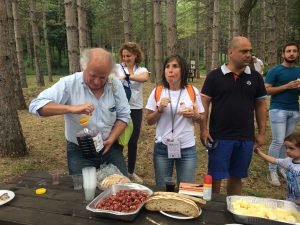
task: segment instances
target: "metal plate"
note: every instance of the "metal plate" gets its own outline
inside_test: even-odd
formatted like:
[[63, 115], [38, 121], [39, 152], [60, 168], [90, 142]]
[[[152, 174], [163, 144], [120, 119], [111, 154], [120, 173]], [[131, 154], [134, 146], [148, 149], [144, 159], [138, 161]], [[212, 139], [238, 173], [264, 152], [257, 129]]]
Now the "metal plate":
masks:
[[100, 201], [102, 201], [108, 197], [108, 196], [116, 194], [119, 190], [136, 190], [143, 191], [147, 192], [149, 198], [153, 193], [154, 192], [150, 189], [142, 185], [134, 183], [129, 183], [127, 184], [118, 184], [114, 185], [110, 188], [104, 191], [100, 194], [92, 201], [85, 208], [95, 214], [97, 216], [109, 218], [122, 220], [126, 221], [130, 221], [134, 220], [137, 215], [142, 208], [144, 206], [145, 202], [142, 203], [137, 210], [129, 213], [115, 211], [107, 210], [102, 210], [96, 209], [96, 204]]
[[298, 220], [300, 217], [300, 207], [295, 204], [295, 203], [288, 201], [273, 199], [267, 198], [263, 198], [248, 196], [228, 196], [227, 199], [227, 208], [229, 212], [233, 214], [235, 221], [241, 223], [245, 224], [260, 225], [288, 225], [286, 224], [300, 225], [300, 223], [293, 223], [282, 221], [263, 218], [258, 217], [248, 216], [237, 214], [233, 211], [231, 202], [239, 200], [243, 200], [249, 203], [257, 203], [262, 204], [266, 207], [271, 208], [279, 208], [287, 210], [298, 215]]

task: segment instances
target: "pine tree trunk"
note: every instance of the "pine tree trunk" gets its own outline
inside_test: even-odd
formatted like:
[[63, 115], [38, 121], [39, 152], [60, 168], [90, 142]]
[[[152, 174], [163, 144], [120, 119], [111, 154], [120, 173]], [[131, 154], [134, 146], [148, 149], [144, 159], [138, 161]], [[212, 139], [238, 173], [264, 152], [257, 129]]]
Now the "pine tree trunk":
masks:
[[[0, 42], [0, 106], [1, 104], [0, 111], [0, 140], [1, 138], [0, 147], [0, 156], [22, 156], [26, 154], [27, 150], [24, 137], [23, 136], [21, 125], [19, 121], [15, 101], [13, 90], [14, 83], [13, 79], [14, 75], [12, 72], [13, 68], [11, 50], [10, 39], [9, 35], [2, 35]], [[12, 6], [5, 1], [7, 0], [0, 0], [0, 34], [9, 34], [11, 28], [9, 28], [10, 24], [7, 13], [9, 9], [7, 8]]]
[[35, 0], [31, 0], [30, 5], [31, 24], [32, 28], [33, 40], [34, 49], [35, 67], [36, 77], [36, 81], [39, 86], [45, 86], [43, 73], [41, 68], [42, 64], [41, 52], [40, 39], [38, 27], [38, 22], [36, 16], [36, 2]]
[[76, 72], [80, 71], [79, 56], [79, 50], [78, 33], [76, 16], [76, 12], [75, 8], [76, 4], [76, 0], [64, 0], [65, 8], [66, 27], [67, 33], [68, 56], [69, 62], [69, 72], [72, 74]]
[[148, 22], [147, 17], [148, 19], [147, 11], [148, 13], [147, 0], [143, 0], [143, 32], [144, 30], [143, 35], [142, 46], [142, 50], [144, 54], [144, 60], [146, 69], [148, 67], [149, 51], [148, 52], [149, 46], [148, 48], [149, 42], [149, 35]]
[[160, 0], [153, 0], [153, 11], [154, 19], [153, 17], [154, 22], [154, 26], [155, 50], [155, 73], [156, 81], [157, 83], [161, 83], [163, 69], [162, 60], [163, 53], [162, 48], [162, 29], [161, 10], [161, 5], [162, 1]]
[[49, 46], [48, 40], [47, 27], [46, 10], [45, 4], [45, 0], [41, 0], [42, 5], [43, 23], [43, 30], [45, 46], [46, 54], [47, 67], [48, 75], [48, 80], [49, 82], [53, 82], [52, 76], [51, 59], [50, 51]]
[[122, 11], [123, 15], [124, 31], [124, 36], [125, 42], [127, 42], [131, 41], [132, 37], [130, 26], [130, 17], [129, 12], [130, 4], [130, 0], [122, 0]]
[[87, 17], [86, 6], [86, 1], [84, 0], [77, 0], [77, 7], [78, 19], [79, 37], [79, 43], [80, 53], [81, 55], [82, 51], [88, 47], [88, 36], [89, 38], [88, 31]]
[[30, 23], [29, 22], [26, 26], [26, 41], [27, 51], [27, 55], [30, 69], [31, 68], [35, 67], [34, 66], [33, 52], [32, 45], [33, 47], [32, 43], [32, 39], [31, 37], [32, 31], [30, 27]]
[[262, 59], [263, 62], [265, 62], [265, 50], [266, 32], [265, 33], [266, 29], [265, 23], [266, 25], [265, 7], [265, 0], [261, 0], [260, 3], [260, 17], [259, 22], [260, 20], [260, 25], [258, 35], [258, 41], [257, 54], [260, 59]]
[[15, 37], [16, 49], [18, 65], [19, 73], [21, 84], [21, 85], [23, 88], [27, 88], [28, 87], [23, 63], [24, 63], [23, 56], [22, 43], [21, 38], [20, 27], [20, 23], [18, 9], [18, 0], [12, 0], [12, 9], [14, 21], [14, 31]]
[[206, 10], [207, 15], [206, 18], [206, 27], [207, 33], [205, 43], [205, 60], [206, 74], [211, 71], [212, 53], [212, 33], [213, 15], [213, 9], [214, 7], [213, 0], [209, 0], [207, 1]]
[[275, 16], [277, 12], [276, 11], [277, 0], [267, 0], [268, 4], [267, 3], [268, 13], [268, 17], [267, 22], [268, 26], [267, 30], [268, 34], [268, 61], [269, 69], [275, 66], [277, 62], [277, 44], [276, 39], [277, 41], [276, 21]]
[[233, 0], [233, 18], [232, 33], [232, 37], [236, 36], [240, 34], [240, 19], [239, 15], [241, 0]]
[[6, 5], [8, 21], [8, 25], [9, 31], [8, 35], [10, 39], [10, 46], [11, 52], [12, 66], [13, 64], [12, 72], [14, 81], [14, 85], [13, 87], [14, 89], [15, 101], [17, 109], [27, 109], [27, 108], [23, 94], [21, 83], [21, 79], [19, 73], [18, 62], [17, 55], [15, 38], [14, 27], [14, 22], [12, 10], [12, 3], [10, 0], [6, 0]]
[[219, 42], [219, 31], [220, 27], [219, 22], [219, 1], [214, 1], [213, 19], [212, 36], [212, 61], [211, 68], [214, 69], [218, 67], [219, 65], [219, 50], [218, 46]]
[[241, 7], [239, 12], [240, 18], [240, 35], [245, 36], [247, 36], [248, 22], [249, 16], [252, 9], [253, 9], [257, 2], [257, 0], [244, 0], [242, 7]]
[[166, 11], [167, 17], [166, 21], [167, 27], [167, 54], [168, 56], [176, 54], [177, 50], [176, 51], [177, 45], [177, 37], [176, 18], [176, 0], [166, 0]]
[[151, 0], [150, 9], [150, 38], [149, 42], [150, 62], [151, 68], [150, 79], [151, 83], [155, 83], [156, 82], [155, 75], [155, 47], [154, 28], [153, 23], [154, 25], [154, 13], [153, 4]]
[[228, 43], [230, 42], [233, 36], [233, 10], [232, 12], [233, 4], [233, 0], [228, 0], [228, 16], [229, 20], [228, 27]]
[[196, 78], [200, 78], [199, 61], [200, 42], [200, 1], [197, 0], [196, 3], [195, 11], [196, 29], [196, 40], [195, 57], [195, 74]]

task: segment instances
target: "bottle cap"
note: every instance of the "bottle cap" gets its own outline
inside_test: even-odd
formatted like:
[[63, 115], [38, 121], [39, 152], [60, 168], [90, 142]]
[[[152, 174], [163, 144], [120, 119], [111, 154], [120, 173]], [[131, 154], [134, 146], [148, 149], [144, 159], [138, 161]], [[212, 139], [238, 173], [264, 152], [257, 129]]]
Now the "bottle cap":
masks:
[[81, 117], [80, 120], [80, 124], [81, 126], [85, 125], [89, 123], [89, 121], [88, 117]]
[[212, 176], [209, 175], [205, 175], [204, 179], [204, 183], [208, 184], [212, 184]]
[[36, 189], [36, 194], [41, 195], [41, 194], [45, 194], [47, 190], [46, 188], [40, 188]]

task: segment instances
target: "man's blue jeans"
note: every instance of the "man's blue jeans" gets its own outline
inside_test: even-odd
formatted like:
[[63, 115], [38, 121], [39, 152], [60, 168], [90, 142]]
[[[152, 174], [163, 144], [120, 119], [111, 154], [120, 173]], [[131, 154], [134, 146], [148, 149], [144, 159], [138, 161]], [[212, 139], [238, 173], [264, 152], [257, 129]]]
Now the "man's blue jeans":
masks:
[[91, 158], [84, 158], [82, 153], [79, 148], [79, 146], [71, 142], [67, 141], [67, 153], [68, 165], [69, 173], [70, 175], [81, 174], [82, 172], [82, 168], [90, 166], [95, 166], [93, 167], [99, 168], [101, 164], [105, 163], [109, 164], [110, 163], [116, 166], [120, 171], [122, 173], [126, 176], [127, 176], [127, 171], [126, 164], [123, 157], [123, 147], [116, 142], [112, 145], [110, 149], [105, 155], [101, 156], [95, 153], [95, 156]]
[[195, 176], [195, 171], [197, 164], [197, 159], [196, 146], [181, 149], [181, 158], [173, 159], [169, 159], [168, 156], [167, 146], [162, 143], [155, 143], [154, 150], [154, 165], [156, 185], [161, 187], [165, 186], [164, 178], [172, 176], [174, 164], [175, 164], [176, 168], [177, 179], [177, 183], [182, 182], [190, 182], [190, 183], [194, 182]]
[[[269, 155], [274, 157], [277, 158], [285, 158], [286, 156], [286, 150], [284, 144], [283, 146], [285, 137], [292, 133], [295, 129], [300, 118], [300, 115], [298, 111], [290, 111], [278, 109], [271, 109], [269, 115], [270, 113], [270, 121], [272, 132], [272, 140], [271, 144], [269, 148]], [[269, 171], [272, 172], [276, 172], [277, 170], [277, 165], [269, 163]]]

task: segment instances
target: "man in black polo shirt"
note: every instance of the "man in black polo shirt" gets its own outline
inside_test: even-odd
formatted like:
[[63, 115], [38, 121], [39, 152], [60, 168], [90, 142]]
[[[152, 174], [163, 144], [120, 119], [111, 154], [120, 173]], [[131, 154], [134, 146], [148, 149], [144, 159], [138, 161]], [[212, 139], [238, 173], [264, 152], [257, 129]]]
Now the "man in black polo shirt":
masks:
[[[238, 195], [241, 193], [242, 185], [241, 179], [248, 176], [248, 168], [251, 161], [254, 145], [260, 146], [265, 143], [265, 135], [267, 108], [265, 99], [266, 93], [262, 76], [256, 71], [250, 70], [249, 63], [251, 59], [251, 55], [252, 47], [250, 41], [244, 37], [239, 36], [233, 38], [229, 45], [228, 54], [229, 62], [221, 67], [214, 70], [208, 74], [203, 86], [201, 93], [202, 102], [205, 109], [205, 115], [201, 123], [201, 140], [202, 144], [208, 147], [209, 151], [208, 173], [213, 177], [213, 193], [219, 193], [222, 179], [228, 179], [227, 186], [227, 195]], [[254, 126], [254, 110], [258, 127], [258, 133], [255, 137]], [[212, 104], [210, 116], [209, 131], [207, 128], [207, 122], [209, 105]]]

